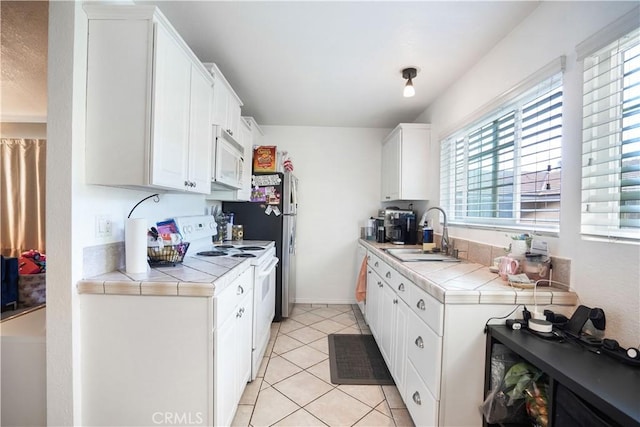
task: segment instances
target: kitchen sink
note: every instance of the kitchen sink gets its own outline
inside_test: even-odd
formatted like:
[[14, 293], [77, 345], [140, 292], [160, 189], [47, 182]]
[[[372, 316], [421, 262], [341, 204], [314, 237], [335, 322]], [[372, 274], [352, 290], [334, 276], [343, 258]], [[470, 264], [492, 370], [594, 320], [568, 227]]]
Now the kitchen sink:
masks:
[[460, 262], [460, 260], [442, 253], [431, 253], [433, 252], [424, 253], [421, 249], [394, 248], [390, 249], [384, 249], [384, 251], [402, 262], [425, 262], [429, 261], [452, 262]]

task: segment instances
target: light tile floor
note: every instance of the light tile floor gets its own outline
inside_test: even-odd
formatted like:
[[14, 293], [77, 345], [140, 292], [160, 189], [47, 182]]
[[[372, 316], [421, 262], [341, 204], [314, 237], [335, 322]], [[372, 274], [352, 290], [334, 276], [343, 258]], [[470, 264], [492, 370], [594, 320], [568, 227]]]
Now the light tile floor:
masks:
[[256, 380], [248, 384], [239, 404], [233, 425], [258, 427], [267, 426], [366, 426], [370, 427], [385, 426], [415, 426], [395, 386], [359, 385], [336, 385], [331, 383], [330, 378], [327, 335], [333, 333], [357, 334], [370, 332], [358, 307], [353, 305], [297, 304], [289, 318], [279, 323], [273, 323], [271, 338]]

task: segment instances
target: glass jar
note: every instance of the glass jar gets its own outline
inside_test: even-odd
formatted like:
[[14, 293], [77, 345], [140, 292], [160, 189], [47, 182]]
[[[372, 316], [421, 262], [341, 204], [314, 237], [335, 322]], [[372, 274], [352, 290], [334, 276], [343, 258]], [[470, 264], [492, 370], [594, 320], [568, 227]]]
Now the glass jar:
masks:
[[232, 228], [232, 240], [235, 241], [243, 240], [243, 236], [244, 232], [243, 229], [243, 225], [233, 225]]

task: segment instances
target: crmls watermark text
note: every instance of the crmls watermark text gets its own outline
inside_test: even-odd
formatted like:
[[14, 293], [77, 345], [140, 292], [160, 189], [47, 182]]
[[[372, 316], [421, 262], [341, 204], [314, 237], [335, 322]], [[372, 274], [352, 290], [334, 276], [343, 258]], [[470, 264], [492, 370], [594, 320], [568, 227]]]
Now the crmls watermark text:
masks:
[[152, 420], [154, 424], [159, 425], [202, 425], [204, 421], [202, 412], [154, 412], [152, 415]]

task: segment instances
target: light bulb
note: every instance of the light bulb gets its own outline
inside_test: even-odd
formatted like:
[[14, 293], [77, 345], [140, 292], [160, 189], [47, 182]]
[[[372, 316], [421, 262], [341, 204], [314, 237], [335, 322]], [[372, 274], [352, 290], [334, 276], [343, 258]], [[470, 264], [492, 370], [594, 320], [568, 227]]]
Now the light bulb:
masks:
[[412, 81], [413, 80], [409, 79], [408, 80], [404, 88], [404, 89], [403, 93], [404, 97], [413, 97], [415, 94], [415, 90], [413, 86]]

